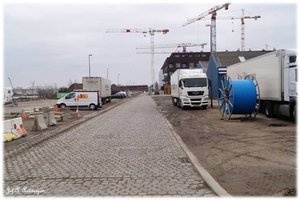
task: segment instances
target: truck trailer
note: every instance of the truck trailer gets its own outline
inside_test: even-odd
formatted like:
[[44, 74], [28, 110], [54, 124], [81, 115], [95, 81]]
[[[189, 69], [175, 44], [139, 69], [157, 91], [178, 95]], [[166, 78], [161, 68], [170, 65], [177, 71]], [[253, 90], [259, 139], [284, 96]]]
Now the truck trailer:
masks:
[[205, 72], [204, 74], [202, 69], [177, 69], [171, 76], [171, 91], [172, 103], [173, 105], [183, 109], [186, 107], [201, 107], [206, 109], [208, 105], [208, 81]]
[[227, 75], [232, 79], [244, 79], [247, 75], [251, 75], [255, 77], [257, 81], [260, 92], [260, 110], [269, 118], [281, 115], [290, 117], [292, 119], [296, 119], [297, 91], [296, 87], [297, 79], [297, 55], [296, 51], [280, 49], [236, 64], [227, 67]]
[[100, 92], [102, 104], [109, 103], [111, 102], [111, 81], [102, 77], [83, 77], [82, 80], [83, 86], [83, 90], [95, 90]]

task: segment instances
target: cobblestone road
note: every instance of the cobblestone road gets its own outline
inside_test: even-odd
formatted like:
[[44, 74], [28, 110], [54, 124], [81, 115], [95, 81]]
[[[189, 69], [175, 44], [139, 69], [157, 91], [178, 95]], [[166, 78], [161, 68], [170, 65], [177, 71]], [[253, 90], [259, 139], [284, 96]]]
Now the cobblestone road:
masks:
[[214, 192], [206, 186], [203, 180], [186, 158], [187, 156], [178, 143], [159, 113], [153, 100], [147, 95], [143, 95], [88, 121], [69, 131], [41, 143], [20, 155], [7, 156], [4, 161], [4, 196], [22, 196], [26, 195], [41, 196], [168, 196], [215, 196]]

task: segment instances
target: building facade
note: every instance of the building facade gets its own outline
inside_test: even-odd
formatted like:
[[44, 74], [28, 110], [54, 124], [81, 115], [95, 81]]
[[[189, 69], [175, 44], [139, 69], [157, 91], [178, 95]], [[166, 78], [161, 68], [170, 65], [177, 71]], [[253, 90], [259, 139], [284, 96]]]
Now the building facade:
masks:
[[207, 65], [209, 61], [210, 53], [211, 52], [175, 52], [177, 53], [172, 53], [165, 61], [162, 67], [161, 68], [163, 75], [163, 82], [164, 90], [166, 94], [170, 94], [170, 78], [173, 73], [178, 69], [185, 69], [196, 68], [200, 61], [203, 68], [207, 68]]

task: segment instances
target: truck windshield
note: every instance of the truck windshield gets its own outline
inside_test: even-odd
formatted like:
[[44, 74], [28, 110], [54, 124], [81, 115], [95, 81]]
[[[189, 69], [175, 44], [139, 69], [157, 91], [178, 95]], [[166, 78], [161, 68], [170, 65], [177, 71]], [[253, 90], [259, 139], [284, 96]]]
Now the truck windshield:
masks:
[[205, 78], [191, 78], [187, 79], [183, 79], [183, 83], [184, 87], [206, 87], [207, 85], [207, 79]]

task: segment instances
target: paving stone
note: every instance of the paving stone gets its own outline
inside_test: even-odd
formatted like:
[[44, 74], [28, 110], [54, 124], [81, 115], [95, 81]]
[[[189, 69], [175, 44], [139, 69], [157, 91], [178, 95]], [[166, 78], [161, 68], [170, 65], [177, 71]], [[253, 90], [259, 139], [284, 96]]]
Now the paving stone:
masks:
[[[41, 143], [35, 145], [20, 154], [8, 152], [4, 152], [4, 190], [9, 187], [25, 186], [33, 190], [45, 190], [45, 194], [33, 196], [53, 196], [57, 197], [76, 196], [166, 196], [215, 196], [214, 192], [205, 185], [200, 175], [196, 172], [191, 164], [180, 163], [179, 157], [187, 157], [157, 109], [155, 104], [150, 96], [144, 94], [129, 101], [129, 102], [91, 119]], [[12, 196], [30, 196], [22, 194], [16, 194]]]

